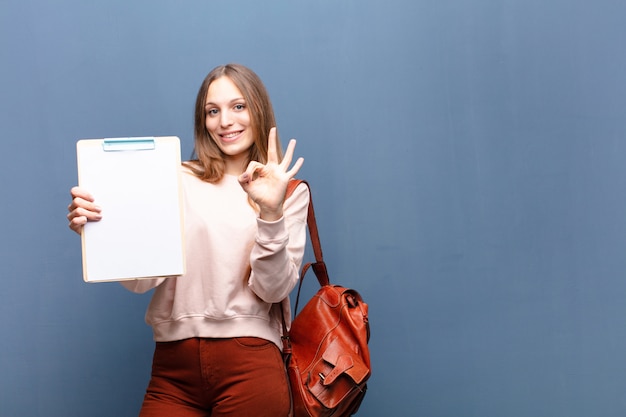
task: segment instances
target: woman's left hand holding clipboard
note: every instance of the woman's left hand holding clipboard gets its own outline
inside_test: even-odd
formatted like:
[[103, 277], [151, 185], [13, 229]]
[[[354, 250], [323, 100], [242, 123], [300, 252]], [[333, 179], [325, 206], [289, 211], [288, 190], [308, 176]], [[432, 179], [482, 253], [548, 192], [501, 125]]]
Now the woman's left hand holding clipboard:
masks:
[[98, 221], [102, 219], [101, 209], [97, 204], [96, 206], [93, 196], [88, 192], [80, 187], [76, 186], [69, 191], [72, 197], [72, 201], [68, 208], [69, 213], [67, 217], [70, 229], [79, 234], [81, 234], [84, 225], [89, 221]]

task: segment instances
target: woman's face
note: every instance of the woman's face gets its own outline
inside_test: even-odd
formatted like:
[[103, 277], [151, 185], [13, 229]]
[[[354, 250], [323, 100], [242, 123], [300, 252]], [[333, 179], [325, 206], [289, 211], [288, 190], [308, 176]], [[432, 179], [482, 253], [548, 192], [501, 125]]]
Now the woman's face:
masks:
[[211, 137], [223, 153], [227, 155], [226, 164], [226, 174], [239, 175], [245, 169], [249, 148], [253, 145], [254, 140], [248, 107], [241, 92], [228, 77], [222, 76], [212, 82], [209, 86], [205, 102], [205, 111], [206, 115], [205, 126]]

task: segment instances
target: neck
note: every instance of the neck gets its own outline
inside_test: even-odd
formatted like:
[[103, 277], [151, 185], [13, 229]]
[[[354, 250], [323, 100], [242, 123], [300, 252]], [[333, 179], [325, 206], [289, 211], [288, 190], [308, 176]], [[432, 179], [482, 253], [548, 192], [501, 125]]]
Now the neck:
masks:
[[225, 174], [238, 176], [243, 173], [247, 166], [246, 162], [247, 160], [245, 155], [240, 155], [236, 156], [228, 156], [225, 160]]

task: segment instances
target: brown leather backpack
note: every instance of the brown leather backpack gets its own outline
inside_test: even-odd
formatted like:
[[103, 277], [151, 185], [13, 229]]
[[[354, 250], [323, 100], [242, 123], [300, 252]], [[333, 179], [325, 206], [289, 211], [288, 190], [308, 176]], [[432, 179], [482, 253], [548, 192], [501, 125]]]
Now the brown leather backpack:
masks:
[[[294, 313], [295, 317], [288, 332], [283, 316], [283, 354], [291, 388], [293, 417], [345, 417], [353, 415], [357, 412], [367, 390], [367, 381], [371, 374], [370, 358], [368, 344], [370, 333], [368, 317], [368, 306], [357, 291], [340, 286], [330, 284], [327, 269], [323, 259], [313, 207], [311, 198], [308, 209], [308, 227], [316, 262], [306, 264], [302, 269]], [[301, 286], [305, 275], [311, 266], [321, 287], [299, 314], [297, 311]], [[288, 189], [288, 196], [301, 183], [309, 184], [302, 180], [291, 180]]]

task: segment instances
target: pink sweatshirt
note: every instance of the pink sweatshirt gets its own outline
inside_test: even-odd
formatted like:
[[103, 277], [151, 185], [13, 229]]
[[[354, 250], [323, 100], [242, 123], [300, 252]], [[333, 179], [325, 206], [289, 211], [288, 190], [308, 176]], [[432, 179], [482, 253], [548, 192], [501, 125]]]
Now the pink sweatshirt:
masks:
[[274, 303], [284, 303], [286, 324], [290, 324], [289, 294], [298, 281], [306, 240], [306, 222], [309, 194], [304, 184], [298, 187], [284, 205], [284, 218], [274, 222], [262, 221], [248, 202], [248, 197], [239, 184], [236, 176], [225, 175], [217, 185], [202, 181], [183, 167], [182, 182], [184, 197], [186, 273], [179, 277], [124, 281], [122, 285], [134, 292], [141, 293], [156, 288], [146, 314], [146, 322], [152, 327], [155, 341], [173, 341], [192, 337], [223, 338], [252, 336], [272, 341], [282, 350], [281, 338], [282, 328], [280, 311]]

